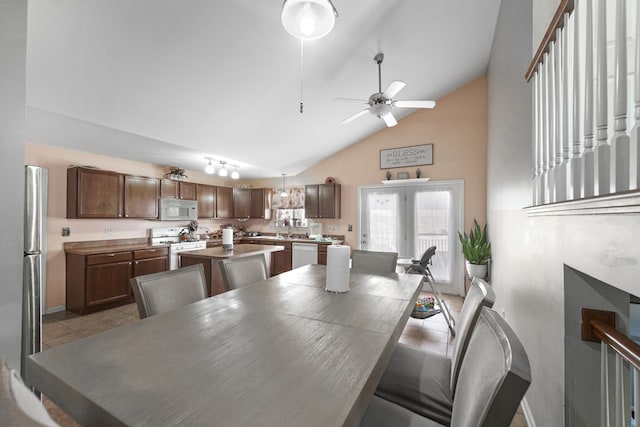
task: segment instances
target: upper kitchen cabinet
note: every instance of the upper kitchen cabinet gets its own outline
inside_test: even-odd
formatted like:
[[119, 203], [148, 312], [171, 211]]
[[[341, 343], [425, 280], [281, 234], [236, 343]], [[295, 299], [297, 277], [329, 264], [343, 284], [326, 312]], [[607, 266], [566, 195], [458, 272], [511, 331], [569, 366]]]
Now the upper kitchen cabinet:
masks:
[[174, 180], [168, 179], [162, 179], [160, 184], [161, 198], [179, 198], [179, 182]]
[[251, 218], [251, 189], [245, 188], [233, 188], [234, 216], [237, 218]]
[[179, 181], [179, 198], [185, 200], [197, 200], [196, 184], [187, 182]]
[[153, 178], [124, 175], [124, 216], [127, 218], [137, 218], [154, 219], [158, 218], [158, 200], [160, 193], [160, 180]]
[[258, 189], [251, 189], [251, 206], [250, 217], [260, 219], [271, 219], [271, 191], [263, 188]]
[[124, 175], [115, 172], [81, 167], [75, 167], [67, 169], [67, 218], [123, 218], [123, 207]]
[[216, 218], [234, 218], [234, 205], [233, 188], [229, 187], [217, 187], [217, 195]]
[[216, 211], [216, 187], [210, 185], [200, 184], [196, 184], [197, 203], [198, 211], [198, 218], [214, 218]]
[[341, 184], [330, 183], [330, 184], [309, 185], [305, 186], [305, 218], [341, 218]]

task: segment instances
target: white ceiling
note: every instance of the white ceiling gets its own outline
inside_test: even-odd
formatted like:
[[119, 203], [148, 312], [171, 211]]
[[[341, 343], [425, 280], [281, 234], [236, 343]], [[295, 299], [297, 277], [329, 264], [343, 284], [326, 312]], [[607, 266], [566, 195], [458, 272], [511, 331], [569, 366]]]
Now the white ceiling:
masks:
[[[365, 107], [359, 104], [333, 101], [335, 97], [366, 99], [377, 90], [378, 79], [373, 55], [383, 51], [382, 89], [393, 80], [404, 80], [408, 85], [395, 99], [404, 100], [438, 99], [485, 72], [501, 0], [332, 0], [340, 15], [332, 32], [323, 39], [305, 42], [303, 84], [304, 114], [300, 114], [300, 42], [283, 30], [280, 21], [281, 0], [29, 0], [27, 99], [27, 139], [32, 142], [54, 145], [155, 164], [202, 170], [208, 155], [240, 165], [242, 178], [276, 177], [285, 172], [292, 176], [384, 127], [383, 121], [369, 115], [343, 126], [340, 122]], [[398, 119], [415, 110], [393, 110]]]

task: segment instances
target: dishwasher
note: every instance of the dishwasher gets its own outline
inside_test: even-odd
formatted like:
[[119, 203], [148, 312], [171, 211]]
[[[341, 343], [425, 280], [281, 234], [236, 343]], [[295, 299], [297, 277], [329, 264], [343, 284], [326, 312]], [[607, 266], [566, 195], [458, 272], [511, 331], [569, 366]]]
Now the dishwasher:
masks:
[[318, 260], [317, 252], [318, 254], [317, 244], [299, 243], [292, 243], [292, 267], [293, 269], [309, 264], [317, 264]]

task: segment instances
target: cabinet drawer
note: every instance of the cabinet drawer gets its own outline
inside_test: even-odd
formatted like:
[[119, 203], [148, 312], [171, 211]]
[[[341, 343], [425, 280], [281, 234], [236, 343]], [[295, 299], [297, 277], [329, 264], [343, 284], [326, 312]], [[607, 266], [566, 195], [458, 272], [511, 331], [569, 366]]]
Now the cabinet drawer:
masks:
[[117, 252], [101, 254], [87, 256], [87, 265], [93, 265], [113, 263], [119, 262], [130, 261], [131, 259], [131, 251], [125, 252]]
[[168, 248], [155, 248], [139, 250], [134, 250], [134, 259], [138, 260], [139, 259], [151, 258], [164, 256], [168, 256]]

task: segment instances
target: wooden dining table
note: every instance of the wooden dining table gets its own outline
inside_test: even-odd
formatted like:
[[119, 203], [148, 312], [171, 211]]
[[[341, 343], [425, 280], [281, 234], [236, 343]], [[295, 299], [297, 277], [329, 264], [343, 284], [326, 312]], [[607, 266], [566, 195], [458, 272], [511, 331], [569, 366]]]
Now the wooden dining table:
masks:
[[358, 426], [392, 353], [421, 289], [421, 276], [401, 273], [378, 274], [356, 270], [350, 270], [350, 291], [342, 294], [325, 291], [326, 267], [322, 265], [307, 265], [260, 282], [199, 301], [170, 312], [151, 317], [30, 356], [28, 366], [30, 383], [84, 426], [323, 426]]

